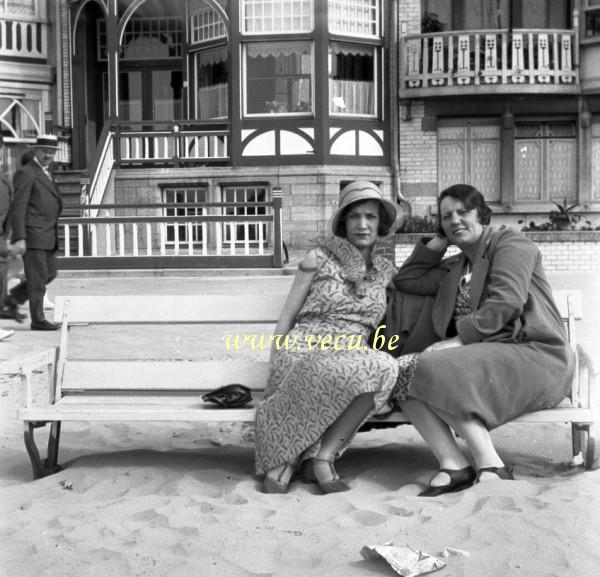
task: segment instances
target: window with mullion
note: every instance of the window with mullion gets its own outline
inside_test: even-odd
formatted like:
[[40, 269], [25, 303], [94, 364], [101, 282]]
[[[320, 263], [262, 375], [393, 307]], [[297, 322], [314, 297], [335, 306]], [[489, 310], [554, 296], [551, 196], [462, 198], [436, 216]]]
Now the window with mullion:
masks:
[[182, 223], [166, 223], [166, 242], [169, 247], [189, 247], [190, 243], [195, 247], [201, 246], [204, 241], [203, 228], [203, 223], [193, 223], [190, 229], [185, 223], [186, 217], [193, 216], [201, 216], [206, 214], [204, 207], [199, 207], [179, 206], [183, 204], [203, 203], [207, 202], [207, 188], [165, 188], [162, 193], [163, 211], [164, 216], [175, 217], [181, 217]]
[[229, 113], [228, 106], [228, 68], [227, 64], [228, 58], [226, 46], [211, 50], [204, 50], [194, 54], [194, 67], [197, 89], [197, 103], [196, 118], [203, 120], [222, 118], [227, 118]]
[[549, 123], [545, 122], [517, 123], [514, 145], [515, 169], [515, 195], [517, 201], [546, 201], [550, 200], [571, 202], [576, 200], [577, 163], [577, 143], [574, 123], [566, 122]]
[[333, 114], [340, 114], [370, 116], [375, 116], [377, 112], [376, 70], [377, 62], [375, 47], [348, 43], [332, 42], [329, 48], [328, 62], [329, 72], [329, 111]]
[[243, 0], [240, 12], [241, 16], [241, 30], [246, 34], [291, 33], [303, 33], [312, 31], [314, 26], [313, 19], [313, 0]]
[[246, 88], [244, 108], [246, 116], [270, 114], [310, 114], [313, 108], [313, 43], [306, 41], [284, 41], [282, 42], [265, 42], [249, 43], [244, 46]]
[[380, 18], [380, 0], [328, 0], [328, 23], [329, 31], [333, 33], [354, 36], [365, 36], [380, 37], [381, 33]]
[[[235, 206], [236, 203], [263, 203], [268, 201], [268, 189], [264, 186], [242, 185], [238, 186], [225, 186], [222, 190], [222, 201], [233, 205], [222, 208], [225, 216], [256, 216], [258, 221], [261, 215], [268, 215], [271, 211], [265, 206]], [[238, 224], [225, 222], [223, 226], [223, 242], [228, 244], [261, 243], [264, 247], [267, 243], [269, 227], [267, 223], [254, 222], [247, 222]]]
[[501, 142], [500, 127], [495, 124], [477, 124], [466, 122], [463, 124], [443, 125], [438, 128], [438, 181], [440, 191], [452, 185], [459, 183], [471, 184], [480, 190], [488, 202], [500, 202], [500, 177]]

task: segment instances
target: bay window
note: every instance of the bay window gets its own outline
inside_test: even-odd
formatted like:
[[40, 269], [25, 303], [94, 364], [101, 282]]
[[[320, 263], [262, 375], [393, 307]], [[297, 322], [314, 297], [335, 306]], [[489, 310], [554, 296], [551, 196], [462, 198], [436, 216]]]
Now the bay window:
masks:
[[329, 59], [329, 75], [330, 113], [337, 114], [375, 115], [376, 111], [375, 106], [376, 99], [375, 88], [375, 49], [370, 46], [361, 46], [335, 42], [330, 44]]
[[266, 114], [304, 114], [311, 113], [313, 109], [313, 50], [311, 42], [267, 42], [249, 43], [245, 45], [245, 66], [246, 88], [245, 113], [249, 115]]

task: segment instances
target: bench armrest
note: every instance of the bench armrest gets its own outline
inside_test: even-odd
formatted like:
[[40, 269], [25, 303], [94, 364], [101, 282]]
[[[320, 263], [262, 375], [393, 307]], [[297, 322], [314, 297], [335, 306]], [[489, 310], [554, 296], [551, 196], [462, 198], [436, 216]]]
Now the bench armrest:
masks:
[[578, 343], [577, 347], [578, 365], [577, 369], [578, 373], [579, 386], [582, 400], [587, 401], [587, 407], [600, 411], [600, 393], [598, 381], [598, 372], [593, 357]]
[[56, 360], [56, 348], [50, 348], [17, 355], [0, 362], [0, 374], [17, 375], [21, 376], [21, 381], [25, 386], [25, 403], [26, 407], [31, 407], [33, 403], [33, 391], [32, 376], [34, 372], [38, 372], [45, 369], [47, 372], [47, 376], [49, 388], [49, 402], [54, 403], [54, 368]]

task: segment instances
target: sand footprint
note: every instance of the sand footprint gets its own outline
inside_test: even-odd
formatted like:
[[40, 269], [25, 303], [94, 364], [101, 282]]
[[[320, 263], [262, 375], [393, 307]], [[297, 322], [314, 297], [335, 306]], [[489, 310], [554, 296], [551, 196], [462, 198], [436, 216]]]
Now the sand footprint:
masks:
[[392, 515], [400, 516], [405, 517], [410, 517], [415, 515], [415, 511], [406, 508], [401, 506], [390, 505], [387, 509], [387, 512]]
[[337, 518], [333, 521], [340, 527], [348, 528], [370, 526], [378, 526], [386, 523], [388, 519], [388, 516], [373, 511], [365, 510], [357, 510], [352, 513]]

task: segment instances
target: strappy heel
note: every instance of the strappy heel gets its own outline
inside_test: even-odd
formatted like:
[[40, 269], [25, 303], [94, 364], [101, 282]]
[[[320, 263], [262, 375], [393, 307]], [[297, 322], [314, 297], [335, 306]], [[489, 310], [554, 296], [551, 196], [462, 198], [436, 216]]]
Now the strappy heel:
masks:
[[[315, 457], [306, 460], [302, 462], [301, 473], [302, 480], [306, 483], [316, 483], [323, 492], [324, 493], [331, 493], [347, 491], [351, 488], [344, 482], [340, 479], [335, 469], [332, 461]], [[318, 463], [327, 463], [331, 475], [331, 479], [324, 479], [319, 477], [315, 471], [315, 465]]]
[[513, 469], [504, 465], [503, 467], [486, 467], [478, 469], [475, 482], [477, 483], [481, 482], [481, 478], [482, 474], [487, 473], [492, 473], [496, 475], [501, 480], [515, 480], [513, 473]]
[[[296, 466], [288, 462], [282, 469], [276, 479], [268, 475], [265, 475], [262, 486], [262, 492], [270, 494], [283, 494], [287, 492], [296, 470]], [[287, 476], [289, 477], [287, 481], [283, 481]]]
[[434, 497], [442, 494], [456, 492], [472, 486], [476, 478], [476, 474], [473, 467], [469, 466], [459, 470], [445, 469], [440, 469], [437, 473], [444, 473], [448, 475], [450, 479], [450, 483], [438, 486], [430, 486], [419, 494], [419, 496]]

